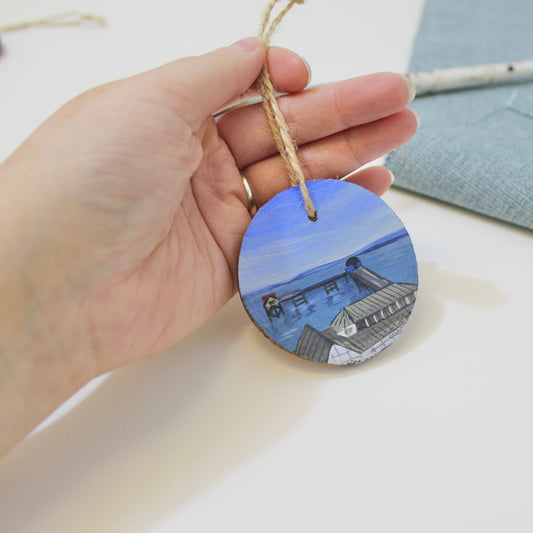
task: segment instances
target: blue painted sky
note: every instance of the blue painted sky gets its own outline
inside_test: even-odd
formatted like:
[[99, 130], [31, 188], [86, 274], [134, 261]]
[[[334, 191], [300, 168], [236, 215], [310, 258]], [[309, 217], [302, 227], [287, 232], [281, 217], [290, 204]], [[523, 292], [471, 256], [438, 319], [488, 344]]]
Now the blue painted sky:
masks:
[[380, 198], [360, 186], [337, 180], [313, 180], [307, 184], [318, 214], [318, 221], [312, 222], [308, 219], [299, 188], [293, 187], [282, 192], [260, 209], [252, 220], [243, 241], [239, 263], [239, 282], [241, 293], [245, 294], [265, 286], [287, 281], [311, 269], [354, 253], [376, 240], [403, 228], [402, 223], [394, 213]]

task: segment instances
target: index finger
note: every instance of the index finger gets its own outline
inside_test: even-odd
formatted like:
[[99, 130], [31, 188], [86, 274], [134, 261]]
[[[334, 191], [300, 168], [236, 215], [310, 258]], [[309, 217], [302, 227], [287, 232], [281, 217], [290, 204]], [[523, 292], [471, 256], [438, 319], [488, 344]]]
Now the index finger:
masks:
[[[391, 73], [377, 73], [318, 87], [299, 93], [281, 97], [278, 101], [293, 136], [297, 144], [309, 143], [359, 125], [375, 121], [398, 112], [414, 98], [413, 86], [403, 76]], [[276, 154], [277, 150], [261, 104], [257, 104], [232, 111], [222, 116], [218, 122], [219, 135], [226, 141], [236, 160], [237, 166], [241, 168]]]

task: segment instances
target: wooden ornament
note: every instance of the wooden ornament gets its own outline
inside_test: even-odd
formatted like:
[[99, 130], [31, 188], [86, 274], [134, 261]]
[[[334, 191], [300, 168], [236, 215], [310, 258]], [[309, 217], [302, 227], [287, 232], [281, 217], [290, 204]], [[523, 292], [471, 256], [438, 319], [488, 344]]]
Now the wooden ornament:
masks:
[[245, 234], [240, 253], [238, 278], [241, 297], [248, 314], [261, 331], [275, 343], [286, 350], [309, 360], [336, 365], [356, 364], [367, 360], [391, 344], [399, 335], [413, 309], [418, 289], [417, 263], [411, 240], [400, 219], [378, 196], [355, 184], [338, 180], [315, 180], [306, 183], [317, 213], [317, 221], [311, 221], [305, 214], [299, 187], [293, 187], [280, 193], [259, 209]]

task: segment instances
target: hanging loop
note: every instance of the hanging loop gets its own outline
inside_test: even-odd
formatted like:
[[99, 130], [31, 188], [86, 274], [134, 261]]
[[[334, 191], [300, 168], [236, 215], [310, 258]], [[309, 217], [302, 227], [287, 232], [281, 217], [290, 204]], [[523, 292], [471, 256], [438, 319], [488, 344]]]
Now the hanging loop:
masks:
[[[266, 60], [257, 82], [259, 91], [263, 99], [263, 104], [270, 127], [278, 150], [287, 169], [290, 181], [293, 186], [299, 185], [309, 219], [313, 221], [317, 221], [317, 213], [305, 182], [305, 177], [297, 156], [295, 141], [292, 139], [289, 128], [277, 102], [275, 90], [268, 69]], [[305, 0], [290, 0], [277, 16], [272, 18], [274, 7], [282, 0], [272, 0], [266, 8], [261, 24], [259, 34], [265, 48], [268, 49], [272, 36], [283, 18], [295, 4], [303, 4]]]

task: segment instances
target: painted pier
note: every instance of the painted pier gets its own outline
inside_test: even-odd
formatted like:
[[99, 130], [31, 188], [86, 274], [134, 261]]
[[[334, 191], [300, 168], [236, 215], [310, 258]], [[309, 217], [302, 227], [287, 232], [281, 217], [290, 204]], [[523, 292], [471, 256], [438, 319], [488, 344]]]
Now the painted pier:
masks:
[[307, 294], [316, 290], [324, 290], [326, 295], [340, 290], [337, 282], [341, 279], [350, 279], [355, 283], [359, 290], [364, 290], [373, 291], [378, 290], [390, 284], [390, 281], [369, 269], [363, 266], [359, 258], [354, 256], [349, 258], [346, 262], [346, 268], [344, 272], [317, 283], [313, 284], [298, 292], [279, 297], [274, 293], [262, 296], [264, 309], [270, 321], [280, 318], [285, 312], [285, 306], [292, 305], [295, 309], [308, 304]]
[[307, 324], [300, 335], [295, 352], [311, 360], [333, 364], [343, 364], [361, 362], [371, 357], [393, 342], [400, 333], [412, 310], [416, 299], [418, 286], [416, 284], [392, 282], [363, 265], [358, 257], [352, 256], [346, 262], [346, 267], [343, 273], [307, 287], [299, 292], [278, 297], [275, 293], [263, 296], [263, 306], [270, 321], [281, 319], [289, 305], [297, 308], [308, 304], [307, 294], [312, 291], [323, 290], [328, 294], [339, 290], [337, 281], [342, 278], [351, 279], [357, 286], [359, 290], [369, 292], [367, 296], [343, 308], [332, 320], [329, 328], [320, 331]]

